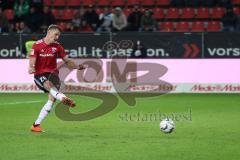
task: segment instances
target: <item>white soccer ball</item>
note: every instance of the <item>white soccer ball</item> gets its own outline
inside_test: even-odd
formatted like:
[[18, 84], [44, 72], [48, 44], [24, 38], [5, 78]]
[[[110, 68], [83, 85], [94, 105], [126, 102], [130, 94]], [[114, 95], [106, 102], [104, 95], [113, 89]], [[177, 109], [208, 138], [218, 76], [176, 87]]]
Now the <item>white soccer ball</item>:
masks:
[[168, 118], [164, 119], [160, 122], [160, 130], [165, 133], [172, 133], [173, 129], [174, 131], [175, 125], [172, 119]]

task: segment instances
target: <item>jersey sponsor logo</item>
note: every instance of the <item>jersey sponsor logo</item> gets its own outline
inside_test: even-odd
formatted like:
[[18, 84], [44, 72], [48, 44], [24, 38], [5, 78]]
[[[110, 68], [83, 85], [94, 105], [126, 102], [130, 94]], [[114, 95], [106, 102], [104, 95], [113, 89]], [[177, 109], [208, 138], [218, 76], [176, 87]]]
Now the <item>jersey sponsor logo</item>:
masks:
[[53, 57], [54, 55], [55, 54], [51, 54], [47, 53], [48, 54], [39, 54], [40, 57]]

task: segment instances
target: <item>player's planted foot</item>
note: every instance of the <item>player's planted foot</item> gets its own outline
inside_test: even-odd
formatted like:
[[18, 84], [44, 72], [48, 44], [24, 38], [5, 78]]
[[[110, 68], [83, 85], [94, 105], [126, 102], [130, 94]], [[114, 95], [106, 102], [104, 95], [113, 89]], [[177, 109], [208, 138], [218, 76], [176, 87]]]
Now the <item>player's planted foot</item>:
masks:
[[33, 124], [31, 128], [31, 131], [36, 132], [43, 132], [42, 127], [41, 129], [40, 124], [38, 125]]
[[67, 105], [71, 107], [75, 107], [75, 102], [69, 98], [67, 97], [63, 97], [62, 102], [64, 105]]

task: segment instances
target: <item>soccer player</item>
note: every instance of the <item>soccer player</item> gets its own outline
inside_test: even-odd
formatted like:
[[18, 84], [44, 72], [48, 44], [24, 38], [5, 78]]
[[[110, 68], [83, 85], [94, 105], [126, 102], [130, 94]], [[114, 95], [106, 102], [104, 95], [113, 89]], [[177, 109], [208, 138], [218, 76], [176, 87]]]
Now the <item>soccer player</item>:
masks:
[[[29, 66], [28, 70], [29, 74], [34, 74], [34, 81], [39, 88], [48, 94], [48, 100], [41, 110], [39, 115], [37, 119], [33, 124], [30, 131], [37, 132], [41, 132], [43, 131], [40, 125], [43, 120], [49, 113], [56, 99], [60, 101], [64, 104], [70, 107], [74, 107], [75, 105], [74, 101], [69, 98], [59, 91], [60, 85], [60, 81], [58, 76], [57, 61], [58, 57], [62, 59], [67, 65], [69, 67], [73, 69], [77, 69], [81, 70], [86, 68], [86, 65], [78, 65], [68, 58], [68, 56], [65, 52], [63, 47], [57, 42], [60, 36], [61, 30], [58, 25], [49, 25], [46, 36], [42, 39], [37, 41], [32, 47], [29, 58]], [[50, 77], [54, 77], [55, 79], [53, 82]]]

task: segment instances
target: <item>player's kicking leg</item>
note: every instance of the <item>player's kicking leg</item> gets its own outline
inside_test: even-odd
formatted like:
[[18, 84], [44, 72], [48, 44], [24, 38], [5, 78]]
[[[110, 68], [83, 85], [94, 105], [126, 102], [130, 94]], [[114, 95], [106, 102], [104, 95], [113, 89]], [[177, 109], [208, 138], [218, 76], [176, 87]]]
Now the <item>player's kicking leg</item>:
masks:
[[58, 89], [51, 83], [53, 82], [47, 81], [44, 83], [44, 88], [48, 90], [51, 95], [56, 99], [60, 101], [65, 105], [67, 105], [71, 107], [75, 107], [75, 102], [66, 96], [62, 93], [58, 91]]

